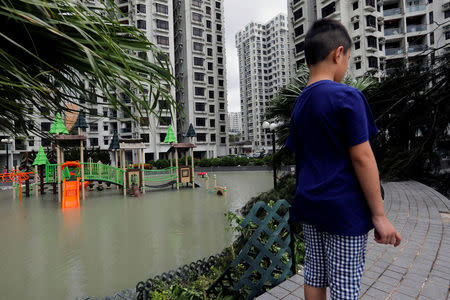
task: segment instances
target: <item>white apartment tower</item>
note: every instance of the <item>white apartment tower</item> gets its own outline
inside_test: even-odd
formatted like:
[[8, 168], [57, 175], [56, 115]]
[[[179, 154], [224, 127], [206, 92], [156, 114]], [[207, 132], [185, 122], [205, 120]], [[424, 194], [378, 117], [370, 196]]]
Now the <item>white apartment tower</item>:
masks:
[[292, 43], [291, 54], [293, 61], [293, 72], [301, 65], [305, 63], [304, 50], [304, 41], [306, 33], [315, 20], [325, 18], [330, 18], [338, 20], [346, 27], [353, 41], [353, 46], [349, 65], [348, 74], [354, 77], [359, 77], [368, 72], [378, 77], [381, 76], [385, 63], [383, 27], [384, 18], [382, 11], [382, 1], [370, 0], [358, 0], [354, 1], [340, 0], [314, 0], [310, 1], [300, 0], [288, 0], [288, 9], [290, 25], [290, 38]]
[[230, 112], [228, 113], [229, 123], [229, 133], [237, 134], [241, 134], [242, 130], [242, 116], [241, 112]]
[[339, 20], [348, 30], [353, 42], [351, 57], [348, 74], [356, 78], [368, 73], [378, 77], [384, 76], [397, 66], [404, 63], [405, 59], [410, 62], [423, 59], [429, 54], [431, 49], [439, 49], [438, 54], [450, 51], [449, 47], [444, 47], [450, 42], [450, 25], [445, 23], [450, 21], [450, 2], [446, 0], [386, 0], [382, 1], [370, 0], [314, 0], [310, 1], [300, 0], [288, 0], [288, 8], [291, 48], [292, 69], [293, 73], [301, 65], [305, 63], [304, 52], [304, 39], [307, 31], [315, 20], [323, 18], [331, 18]]
[[198, 156], [210, 158], [227, 154], [228, 145], [227, 126], [226, 67], [225, 53], [223, 0], [206, 1], [198, 0], [174, 0], [175, 60], [175, 73], [183, 88], [176, 90], [176, 98], [184, 113], [178, 114], [177, 122], [178, 130], [178, 140], [182, 142], [191, 122], [194, 127], [197, 135], [195, 152]]
[[235, 35], [236, 46], [238, 50], [240, 77], [240, 95], [242, 118], [242, 141], [252, 141], [253, 151], [271, 149], [271, 135], [262, 128], [262, 124], [265, 120], [265, 115], [268, 104], [277, 94], [280, 89], [287, 84], [290, 77], [289, 50], [289, 44], [287, 18], [284, 14], [279, 14], [267, 23], [251, 22]]

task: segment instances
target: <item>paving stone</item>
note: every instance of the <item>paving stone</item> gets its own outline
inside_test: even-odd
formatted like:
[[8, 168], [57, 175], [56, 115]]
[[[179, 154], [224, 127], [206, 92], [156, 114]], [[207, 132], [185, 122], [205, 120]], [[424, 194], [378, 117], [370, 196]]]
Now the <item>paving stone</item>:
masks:
[[256, 298], [256, 300], [278, 300], [281, 299], [273, 296], [273, 295], [266, 293]]
[[372, 296], [373, 297], [377, 299], [386, 299], [388, 297], [389, 293], [372, 287], [367, 290], [366, 295]]
[[297, 300], [302, 299], [294, 295], [291, 294], [286, 297], [282, 299], [284, 300]]
[[287, 281], [282, 282], [279, 286], [291, 292], [298, 288], [299, 286], [300, 285], [296, 283], [289, 280], [285, 280]]
[[448, 287], [446, 288], [430, 283], [425, 286], [421, 294], [427, 297], [431, 298], [435, 300], [445, 300], [447, 299]]
[[294, 275], [293, 277], [289, 278], [289, 280], [301, 285], [305, 284], [304, 283], [304, 277], [298, 274]]
[[395, 290], [397, 291], [404, 294], [408, 295], [412, 297], [416, 297], [419, 293], [419, 290], [420, 286], [418, 285], [414, 286], [416, 287], [411, 287], [403, 284], [399, 284], [401, 285]]
[[289, 293], [290, 292], [278, 286], [275, 287], [267, 292], [274, 296], [279, 298], [280, 299], [287, 296]]
[[411, 296], [407, 295], [404, 294], [399, 292], [396, 292], [392, 294], [391, 299], [396, 300], [411, 300], [412, 298]]
[[389, 293], [393, 290], [395, 285], [390, 285], [390, 284], [379, 281], [377, 281], [372, 287], [385, 292], [388, 293]]
[[302, 287], [300, 288], [299, 288], [292, 292], [292, 294], [298, 297], [303, 298], [304, 296], [304, 288]]

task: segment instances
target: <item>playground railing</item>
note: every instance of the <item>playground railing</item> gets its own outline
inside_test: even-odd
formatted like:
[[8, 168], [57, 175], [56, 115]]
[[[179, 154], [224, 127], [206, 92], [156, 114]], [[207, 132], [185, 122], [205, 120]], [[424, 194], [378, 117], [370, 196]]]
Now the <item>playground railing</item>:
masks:
[[157, 170], [142, 170], [143, 172], [143, 179], [144, 181], [155, 182], [167, 181], [172, 180], [176, 180], [178, 176], [177, 177], [177, 172], [176, 167], [170, 167], [165, 169]]
[[84, 168], [85, 180], [96, 180], [114, 183], [114, 184], [123, 185], [123, 176], [124, 170], [108, 165], [97, 163], [83, 163]]
[[[46, 164], [45, 167], [45, 169], [46, 183], [57, 183], [58, 173], [58, 168], [61, 166], [58, 164]], [[61, 177], [61, 181], [62, 183], [62, 179]]]

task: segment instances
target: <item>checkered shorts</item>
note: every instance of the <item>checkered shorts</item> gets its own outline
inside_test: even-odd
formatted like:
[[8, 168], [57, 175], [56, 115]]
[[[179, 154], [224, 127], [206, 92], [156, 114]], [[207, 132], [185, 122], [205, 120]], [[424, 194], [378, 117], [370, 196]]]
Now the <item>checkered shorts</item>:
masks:
[[305, 284], [314, 287], [324, 287], [329, 286], [331, 299], [359, 299], [360, 283], [364, 267], [367, 238], [367, 234], [358, 236], [349, 236], [335, 235], [318, 231], [313, 225], [303, 224], [306, 251], [304, 273]]

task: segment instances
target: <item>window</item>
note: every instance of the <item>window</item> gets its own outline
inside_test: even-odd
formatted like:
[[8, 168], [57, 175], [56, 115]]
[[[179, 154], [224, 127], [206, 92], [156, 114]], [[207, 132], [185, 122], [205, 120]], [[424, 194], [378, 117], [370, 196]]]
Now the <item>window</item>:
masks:
[[215, 119], [210, 119], [210, 126], [211, 128], [215, 128]]
[[209, 97], [210, 99], [214, 99], [214, 91], [209, 91]]
[[298, 10], [294, 12], [294, 20], [298, 20], [299, 19], [303, 16], [303, 11], [301, 7], [299, 10], [298, 8]]
[[223, 110], [225, 107], [225, 103], [224, 102], [220, 102], [219, 105], [219, 109]]
[[220, 87], [223, 87], [224, 85], [224, 80], [219, 80], [218, 83]]
[[194, 92], [195, 96], [204, 96], [205, 94], [205, 88], [197, 87], [195, 87], [194, 90], [195, 94]]
[[354, 23], [353, 24], [354, 31], [355, 30], [359, 29], [359, 21]]
[[216, 29], [217, 31], [221, 31], [222, 29], [222, 25], [220, 24], [216, 24]]
[[322, 18], [324, 18], [333, 13], [336, 11], [336, 4], [337, 3], [333, 2], [328, 5], [322, 8]]
[[376, 28], [376, 18], [374, 16], [370, 15], [368, 15], [367, 17], [366, 15], [367, 26], [370, 27]]
[[430, 35], [430, 44], [433, 45], [434, 43], [434, 32], [431, 32]]
[[220, 114], [220, 119], [221, 121], [225, 121], [225, 114]]
[[216, 1], [216, 8], [220, 9], [221, 5], [220, 2]]
[[297, 46], [295, 46], [296, 52], [297, 54], [303, 51], [304, 51], [304, 41], [301, 42], [295, 45]]
[[207, 42], [212, 43], [212, 35], [211, 34], [207, 34]]
[[210, 76], [208, 78], [208, 84], [212, 84], [213, 86], [214, 82], [214, 77]]
[[91, 138], [89, 139], [90, 145], [91, 146], [98, 146], [98, 138]]
[[216, 140], [216, 134], [211, 134], [210, 137], [211, 142], [215, 142]]
[[377, 41], [376, 37], [372, 36], [369, 36], [367, 37], [368, 47], [374, 48], [377, 48]]
[[206, 133], [198, 133], [196, 134], [197, 142], [206, 142]]
[[226, 127], [225, 125], [221, 125], [220, 128], [220, 132], [224, 133], [225, 132], [226, 132], [225, 126]]
[[[207, 119], [203, 118], [196, 118], [196, 126], [202, 126], [204, 127], [206, 122], [205, 120]], [[197, 135], [198, 137], [198, 132]]]
[[220, 43], [222, 42], [222, 36], [221, 35], [217, 35], [217, 42]]
[[369, 67], [370, 68], [378, 68], [378, 58], [376, 57], [368, 57]]
[[197, 51], [203, 51], [203, 47], [204, 45], [202, 43], [194, 42], [193, 45], [194, 50]]
[[203, 82], [204, 80], [205, 73], [204, 75], [204, 73], [194, 72], [194, 79], [195, 81], [199, 81]]
[[211, 29], [212, 24], [210, 20], [207, 20], [206, 23], [206, 27], [209, 29]]
[[226, 137], [221, 137], [221, 144], [226, 144]]
[[168, 6], [166, 5], [161, 4], [157, 3], [156, 4], [156, 10], [158, 13], [167, 14], [168, 14]]
[[169, 117], [160, 117], [159, 122], [161, 127], [162, 126], [169, 126], [167, 125], [171, 124], [171, 118]]
[[194, 65], [197, 66], [203, 66], [204, 64], [204, 59], [199, 57], [194, 57]]
[[159, 36], [158, 34], [157, 39], [157, 43], [161, 45], [165, 45], [168, 46], [169, 44], [169, 38], [164, 36]]
[[358, 2], [359, 1], [353, 3], [353, 10], [359, 9], [358, 8]]
[[434, 21], [433, 12], [429, 12], [429, 24], [432, 24]]
[[219, 68], [218, 71], [218, 75], [223, 75], [224, 74], [224, 70], [221, 68]]
[[450, 10], [446, 10], [448, 11], [445, 11], [444, 16], [445, 20], [446, 19], [450, 17]]
[[297, 37], [303, 34], [304, 33], [304, 29], [303, 25], [299, 25], [301, 26], [296, 27], [294, 31], [295, 31], [295, 37]]
[[193, 27], [193, 36], [195, 36], [202, 37], [203, 33], [203, 29], [195, 27]]
[[208, 62], [208, 70], [213, 70], [213, 63], [212, 62]]
[[192, 19], [193, 21], [202, 22], [202, 17], [204, 16], [198, 13], [193, 12], [192, 15]]
[[445, 32], [445, 39], [448, 40], [450, 39], [450, 32]]
[[213, 49], [212, 48], [208, 48], [207, 51], [207, 55], [209, 56], [213, 56]]
[[217, 51], [218, 53], [222, 53], [223, 51], [223, 47], [221, 46], [217, 46]]
[[357, 70], [360, 69], [361, 69], [361, 62], [357, 62], [356, 61], [355, 66]]
[[375, 0], [366, 0], [366, 6], [371, 6], [375, 8]]
[[211, 113], [215, 113], [215, 105], [209, 105], [209, 112]]
[[211, 15], [211, 7], [207, 6], [206, 6], [205, 10], [206, 8], [206, 14]]
[[51, 125], [51, 123], [49, 122], [42, 122], [41, 125], [41, 131], [50, 131]]
[[219, 91], [219, 98], [224, 98], [224, 91]]
[[149, 143], [149, 134], [140, 134], [140, 136], [141, 138], [144, 143]]
[[157, 28], [161, 29], [165, 29], [167, 30], [169, 29], [169, 25], [168, 21], [164, 21], [164, 20], [157, 19], [156, 22]]
[[383, 51], [383, 44], [380, 43], [379, 46], [379, 50], [382, 51]]
[[222, 57], [218, 57], [217, 61], [218, 59], [218, 64], [223, 64], [223, 58]]
[[196, 7], [201, 7], [201, 5], [202, 1], [200, 0], [192, 0], [192, 5]]
[[197, 111], [204, 112], [205, 110], [205, 105], [206, 107], [205, 103], [201, 103], [197, 102], [195, 104], [195, 110]]
[[146, 13], [146, 6], [143, 4], [137, 4], [137, 12], [140, 13]]
[[355, 51], [356, 50], [360, 49], [360, 41], [356, 42], [354, 44]]
[[146, 29], [146, 21], [144, 20], [137, 20], [137, 28], [142, 29]]
[[216, 19], [219, 20], [221, 19], [221, 14], [220, 13], [216, 13]]
[[161, 144], [163, 142], [164, 142], [166, 135], [166, 133], [160, 133], [159, 135]]
[[159, 100], [158, 103], [160, 109], [169, 109], [169, 102], [166, 100]]

